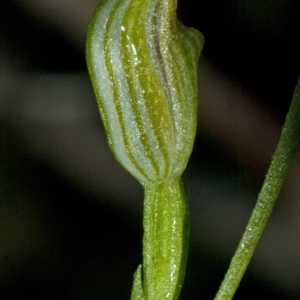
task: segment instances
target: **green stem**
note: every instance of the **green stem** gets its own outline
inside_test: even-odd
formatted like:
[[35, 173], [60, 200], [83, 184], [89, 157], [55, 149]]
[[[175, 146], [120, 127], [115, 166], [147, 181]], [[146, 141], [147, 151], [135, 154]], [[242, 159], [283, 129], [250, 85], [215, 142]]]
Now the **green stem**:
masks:
[[244, 233], [238, 247], [232, 260], [230, 266], [217, 294], [214, 300], [229, 300], [233, 297], [244, 274], [257, 245], [267, 221], [272, 211], [273, 207], [282, 187], [290, 164], [297, 148], [298, 142], [300, 138], [300, 76], [298, 81], [286, 120], [282, 132], [280, 139], [267, 174], [256, 204]]
[[145, 188], [144, 218], [143, 257], [143, 288], [145, 300], [164, 300], [168, 299], [173, 300], [178, 299], [181, 289], [184, 276], [188, 250], [189, 220], [186, 198], [180, 178], [177, 180], [170, 180], [155, 186]]

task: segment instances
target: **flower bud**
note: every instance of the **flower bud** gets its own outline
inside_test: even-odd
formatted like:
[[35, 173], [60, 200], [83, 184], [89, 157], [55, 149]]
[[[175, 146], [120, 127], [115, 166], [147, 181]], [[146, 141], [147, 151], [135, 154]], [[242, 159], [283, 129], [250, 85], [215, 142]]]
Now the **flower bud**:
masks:
[[203, 37], [197, 30], [186, 27], [179, 22], [176, 17], [177, 0], [103, 0], [100, 4], [90, 25], [87, 46], [87, 58], [89, 70], [103, 122], [106, 130], [110, 147], [116, 159], [138, 180], [145, 185], [157, 184], [171, 178], [178, 178], [185, 168], [192, 150], [196, 128], [197, 96], [197, 70], [198, 60], [203, 44]]

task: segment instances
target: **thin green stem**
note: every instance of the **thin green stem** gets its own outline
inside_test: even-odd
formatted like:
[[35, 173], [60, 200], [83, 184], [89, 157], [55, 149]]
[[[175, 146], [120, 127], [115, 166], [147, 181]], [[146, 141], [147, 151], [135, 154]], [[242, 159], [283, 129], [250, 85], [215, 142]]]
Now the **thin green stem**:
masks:
[[245, 231], [231, 262], [230, 266], [217, 294], [214, 300], [228, 300], [232, 299], [251, 259], [269, 217], [272, 211], [273, 207], [283, 185], [288, 169], [298, 145], [300, 137], [300, 76], [298, 81], [289, 110], [282, 131], [280, 139], [267, 174], [261, 190], [259, 194], [258, 199], [251, 216]]

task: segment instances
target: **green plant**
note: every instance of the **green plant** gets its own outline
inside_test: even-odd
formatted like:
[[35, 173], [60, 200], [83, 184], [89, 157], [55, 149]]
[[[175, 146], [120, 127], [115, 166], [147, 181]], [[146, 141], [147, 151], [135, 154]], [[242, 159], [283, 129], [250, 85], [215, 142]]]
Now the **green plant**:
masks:
[[[203, 44], [203, 37], [198, 31], [184, 26], [176, 18], [177, 0], [102, 0], [89, 26], [87, 46], [87, 59], [89, 71], [110, 147], [116, 158], [143, 186], [145, 191], [144, 212], [143, 265], [139, 266], [134, 278], [131, 300], [177, 299], [183, 282], [188, 246], [188, 216], [187, 203], [181, 180], [181, 175], [187, 164], [193, 145], [196, 128], [197, 90], [197, 68], [198, 60]], [[290, 162], [296, 149], [300, 134], [300, 84], [298, 84], [281, 138], [257, 204], [238, 249], [216, 299], [231, 299], [246, 269], [281, 187]]]
[[204, 40], [198, 31], [184, 26], [176, 19], [176, 1], [145, 0], [125, 1], [107, 0], [101, 2], [90, 25], [87, 47], [87, 57], [90, 74], [107, 134], [110, 146], [116, 158], [143, 186], [145, 191], [144, 214], [143, 263], [143, 281], [141, 274], [141, 267], [139, 267], [135, 277], [132, 299], [177, 299], [181, 288], [184, 275], [187, 254], [189, 229], [187, 203], [180, 177], [187, 164], [193, 145], [196, 130], [197, 94], [197, 71], [198, 59]]
[[246, 228], [226, 275], [215, 298], [217, 300], [231, 300], [244, 274], [257, 245], [260, 238], [277, 199], [286, 176], [289, 167], [297, 148], [300, 137], [300, 77], [299, 77], [294, 94], [278, 144], [261, 190], [258, 196], [258, 199]]

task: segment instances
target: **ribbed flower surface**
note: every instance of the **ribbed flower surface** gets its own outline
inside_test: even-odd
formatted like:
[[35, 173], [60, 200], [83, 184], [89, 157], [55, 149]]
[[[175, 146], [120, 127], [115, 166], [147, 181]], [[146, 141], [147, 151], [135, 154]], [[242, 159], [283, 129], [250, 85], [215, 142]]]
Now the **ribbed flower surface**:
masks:
[[110, 146], [117, 160], [137, 179], [144, 185], [158, 184], [169, 178], [179, 177], [185, 168], [192, 149], [196, 128], [197, 94], [197, 70], [198, 58], [202, 49], [203, 39], [200, 33], [194, 29], [183, 26], [176, 18], [176, 0], [103, 0], [100, 4], [90, 25], [87, 46], [87, 58], [89, 70], [100, 111], [106, 130]]

